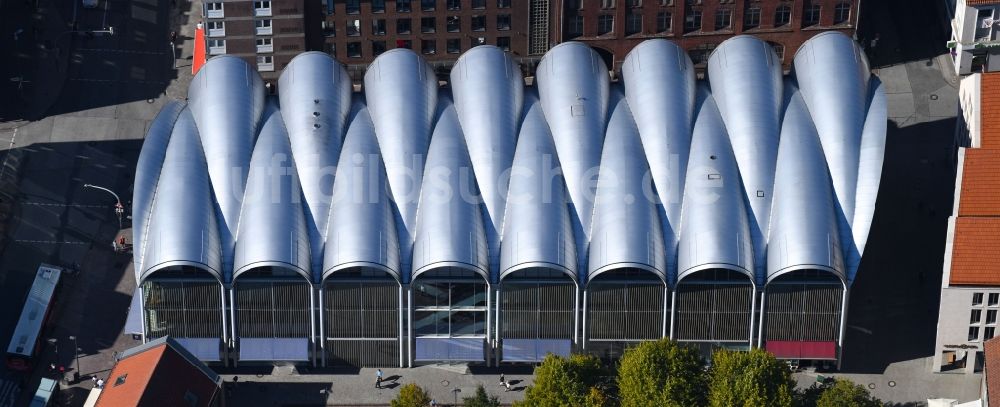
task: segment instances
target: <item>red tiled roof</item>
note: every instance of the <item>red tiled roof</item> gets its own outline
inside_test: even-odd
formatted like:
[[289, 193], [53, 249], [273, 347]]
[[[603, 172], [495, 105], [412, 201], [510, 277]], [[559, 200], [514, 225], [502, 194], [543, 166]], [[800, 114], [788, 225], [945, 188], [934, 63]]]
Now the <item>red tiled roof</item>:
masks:
[[[987, 73], [982, 75], [980, 87], [980, 112], [981, 134], [981, 147], [985, 149], [995, 149], [1000, 148], [1000, 125], [996, 125], [1000, 120], [1000, 73]], [[995, 0], [988, 3], [996, 3], [1000, 4], [1000, 0]]]
[[958, 216], [1000, 216], [1000, 150], [971, 149], [966, 148]]
[[[118, 361], [107, 378], [104, 389], [101, 393], [96, 404], [97, 407], [141, 406], [159, 407], [192, 406], [206, 407], [211, 405], [218, 390], [217, 384], [203, 373], [176, 350], [170, 347], [166, 342], [162, 344], [126, 357]], [[192, 404], [186, 397], [194, 396], [196, 403]], [[122, 384], [117, 382], [121, 376]]]
[[952, 254], [950, 278], [950, 285], [975, 285], [1000, 286], [1000, 230], [1000, 218], [994, 217], [960, 217], [956, 217]]
[[985, 369], [986, 389], [987, 399], [989, 405], [1000, 405], [1000, 337], [996, 337], [988, 340], [984, 343]]

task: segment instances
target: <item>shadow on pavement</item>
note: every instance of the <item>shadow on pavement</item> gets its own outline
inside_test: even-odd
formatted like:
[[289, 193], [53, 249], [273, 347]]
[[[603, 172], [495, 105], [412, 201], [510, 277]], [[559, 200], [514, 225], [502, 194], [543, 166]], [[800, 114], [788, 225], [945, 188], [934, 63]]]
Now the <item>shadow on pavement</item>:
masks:
[[[946, 2], [931, 0], [877, 0], [863, 2], [857, 36], [861, 44], [866, 48], [872, 67], [883, 67], [923, 59], [929, 59], [946, 52], [946, 43], [950, 38], [950, 26], [945, 13]], [[876, 48], [871, 48], [871, 41], [878, 34], [879, 39]]]
[[246, 382], [241, 381], [236, 387], [231, 383], [226, 383], [225, 387], [227, 404], [233, 406], [253, 406], [270, 405], [293, 406], [327, 406], [328, 395], [331, 390], [331, 384], [327, 382], [297, 382], [293, 383], [257, 382], [250, 380]]
[[954, 118], [899, 128], [890, 122], [881, 184], [872, 227], [859, 271], [850, 292], [842, 373], [882, 373], [892, 363], [931, 356], [934, 350], [947, 222], [952, 207], [956, 163], [955, 122]]

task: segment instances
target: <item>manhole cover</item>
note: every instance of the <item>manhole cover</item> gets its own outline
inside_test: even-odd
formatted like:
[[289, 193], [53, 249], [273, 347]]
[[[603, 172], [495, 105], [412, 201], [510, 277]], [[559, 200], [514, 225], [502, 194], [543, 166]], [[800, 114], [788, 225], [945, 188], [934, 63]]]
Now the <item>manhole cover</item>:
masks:
[[928, 97], [932, 100], [938, 100], [938, 95], [934, 94], [932, 94]]
[[447, 380], [442, 380], [441, 383], [442, 386], [446, 387], [450, 385], [450, 382]]
[[877, 386], [873, 383], [869, 383], [868, 386], [869, 389], [875, 389], [876, 387]]
[[894, 387], [896, 386], [896, 382], [894, 381], [890, 381], [887, 383], [889, 387]]
[[155, 100], [151, 98], [149, 99], [147, 99], [146, 102], [150, 104], [154, 103]]

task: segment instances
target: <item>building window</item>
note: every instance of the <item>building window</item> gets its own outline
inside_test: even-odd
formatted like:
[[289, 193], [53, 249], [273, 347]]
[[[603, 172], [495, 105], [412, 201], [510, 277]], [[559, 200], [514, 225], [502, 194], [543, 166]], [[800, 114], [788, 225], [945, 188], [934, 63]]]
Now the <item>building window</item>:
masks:
[[568, 37], [573, 38], [578, 37], [583, 35], [584, 23], [584, 17], [579, 15], [573, 17], [570, 21], [568, 25]]
[[[372, 12], [375, 13], [381, 13], [385, 11], [385, 0], [372, 0], [371, 3]], [[327, 0], [330, 1], [332, 0]]]
[[471, 3], [471, 8], [474, 9], [485, 9], [486, 7], [486, 0], [472, 0]]
[[509, 0], [497, 0], [497, 8], [510, 8], [511, 6], [511, 1]]
[[850, 18], [851, 6], [849, 3], [844, 2], [836, 4], [834, 11], [834, 24], [839, 24], [847, 22]]
[[347, 56], [351, 58], [362, 58], [362, 48], [360, 42], [347, 42]]
[[981, 306], [983, 303], [983, 293], [974, 293], [972, 299], [972, 305], [975, 306]]
[[691, 10], [691, 12], [685, 16], [685, 32], [692, 32], [701, 30], [702, 22], [702, 14], [701, 10]]
[[457, 54], [461, 52], [461, 46], [460, 39], [447, 39], [446, 48], [447, 53], [452, 54]]
[[460, 21], [461, 21], [459, 16], [448, 16], [446, 20], [446, 30], [449, 32], [459, 32], [461, 29]]
[[272, 28], [272, 20], [268, 19], [261, 20], [255, 20], [255, 35], [271, 35], [273, 31]]
[[224, 18], [224, 3], [218, 2], [208, 2], [210, 3], [205, 3], [206, 17], [209, 18]]
[[659, 0], [659, 4], [662, 6], [673, 6], [673, 0]]
[[460, 10], [461, 8], [461, 0], [447, 0], [447, 9], [450, 10]]
[[503, 31], [510, 30], [511, 24], [511, 14], [499, 14], [496, 19], [497, 23], [497, 30]]
[[982, 315], [982, 311], [978, 309], [973, 309], [975, 310], [971, 310], [970, 317], [970, 324], [979, 324], [981, 321]]
[[322, 25], [323, 33], [325, 37], [335, 37], [336, 33], [335, 22], [333, 21], [329, 21], [323, 20]]
[[434, 11], [436, 8], [436, 0], [421, 0], [421, 10], [424, 11]]
[[373, 19], [373, 25], [372, 29], [373, 35], [386, 35], [386, 19]]
[[414, 333], [418, 336], [467, 336], [472, 335], [481, 336], [486, 334], [486, 301], [488, 294], [485, 283], [481, 282], [420, 282], [415, 284], [413, 298], [414, 310]]
[[360, 36], [360, 19], [354, 19], [352, 20], [348, 20], [347, 31], [348, 36]]
[[601, 8], [606, 9], [615, 7], [616, 0], [601, 0]]
[[783, 62], [784, 58], [785, 51], [785, 47], [781, 44], [775, 43], [771, 43], [772, 48], [777, 56], [779, 62]]
[[718, 9], [715, 14], [715, 27], [714, 25], [716, 31], [730, 28], [732, 23], [732, 10], [727, 8], [728, 9]]
[[603, 35], [608, 34], [613, 32], [614, 28], [614, 16], [609, 14], [603, 14], [598, 17], [598, 35]]
[[209, 21], [207, 24], [207, 37], [218, 37], [225, 36], [225, 26], [224, 21]]
[[712, 52], [716, 46], [713, 44], [702, 44], [693, 48], [688, 52], [694, 64], [702, 64], [707, 63], [709, 57]]
[[425, 39], [421, 41], [421, 50], [422, 54], [428, 55], [432, 55], [436, 54], [436, 40], [430, 39], [431, 40]]
[[979, 337], [979, 327], [969, 327], [968, 334], [968, 341], [977, 341]]
[[995, 327], [986, 327], [984, 330], [984, 340], [988, 340], [993, 338], [995, 335]]
[[411, 0], [396, 0], [396, 11], [399, 12], [411, 12]]
[[667, 32], [671, 30], [672, 22], [672, 14], [669, 12], [657, 12], [657, 22], [656, 29], [658, 33], [663, 33]]
[[640, 33], [642, 32], [642, 17], [641, 10], [633, 10], [628, 13], [626, 21], [626, 35], [630, 35]]
[[641, 7], [642, 5], [642, 0], [626, 0], [626, 6], [629, 7], [634, 8]]
[[273, 52], [273, 42], [272, 38], [257, 38], [256, 41], [256, 52], [261, 53], [269, 53]]
[[351, 14], [356, 14], [360, 12], [360, 0], [346, 0], [345, 9], [346, 13]]
[[774, 27], [779, 27], [787, 25], [790, 23], [791, 7], [787, 5], [781, 5], [776, 8], [774, 22]]
[[997, 310], [987, 310], [986, 317], [986, 324], [995, 324], [996, 322], [997, 314]]
[[510, 37], [497, 37], [497, 46], [505, 51], [510, 51], [510, 43], [511, 45]]
[[486, 18], [483, 14], [479, 16], [471, 16], [471, 31], [485, 31], [486, 25]]
[[208, 50], [210, 55], [217, 55], [226, 53], [226, 40], [222, 39], [210, 39], [207, 41], [208, 45]]
[[256, 1], [253, 3], [254, 9], [254, 16], [272, 16], [271, 1]]
[[385, 41], [378, 40], [378, 41], [371, 41], [372, 56], [378, 56], [386, 51], [386, 45]]
[[411, 19], [407, 18], [396, 19], [396, 28], [397, 34], [411, 34]]
[[256, 58], [258, 71], [267, 72], [274, 71], [273, 57], [269, 55], [264, 56], [257, 56]]
[[804, 11], [804, 18], [803, 24], [807, 26], [815, 25], [819, 23], [821, 10], [821, 6], [817, 5], [811, 5], [806, 7]]
[[483, 37], [471, 37], [470, 40], [470, 48], [473, 48], [477, 46], [485, 44], [485, 38]]
[[397, 39], [396, 42], [396, 48], [399, 48], [412, 49], [412, 40], [401, 39]]
[[583, 8], [583, 1], [581, 0], [566, 0], [565, 6], [566, 10], [582, 10]]
[[336, 44], [334, 43], [327, 43], [327, 53], [333, 57], [336, 57], [337, 53], [336, 52]]
[[758, 7], [750, 7], [745, 11], [744, 20], [744, 29], [752, 29], [757, 27], [760, 25], [761, 13], [761, 9]]
[[988, 297], [988, 306], [997, 306], [1000, 302], [1000, 293], [990, 293]]
[[432, 33], [436, 32], [436, 21], [435, 17], [422, 17], [421, 20], [421, 33]]

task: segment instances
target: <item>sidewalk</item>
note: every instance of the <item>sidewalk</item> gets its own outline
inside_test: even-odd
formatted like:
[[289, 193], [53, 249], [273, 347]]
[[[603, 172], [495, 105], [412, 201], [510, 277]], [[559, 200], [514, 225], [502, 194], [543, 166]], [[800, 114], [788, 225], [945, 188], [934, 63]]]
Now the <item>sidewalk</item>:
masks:
[[[478, 385], [482, 384], [491, 395], [498, 396], [504, 406], [524, 399], [526, 387], [533, 383], [532, 368], [528, 366], [509, 367], [502, 370], [511, 385], [511, 391], [507, 392], [499, 385], [500, 370], [489, 368], [476, 369], [475, 373], [470, 372], [462, 365], [430, 365], [407, 369], [382, 368], [385, 380], [382, 389], [375, 389], [376, 369], [367, 368], [330, 374], [299, 374], [291, 367], [275, 367], [271, 374], [224, 374], [228, 404], [235, 406], [323, 406], [387, 405], [397, 396], [402, 385], [415, 383], [424, 388], [439, 405], [449, 405], [473, 395]], [[233, 376], [239, 376], [238, 384], [233, 384]]]

